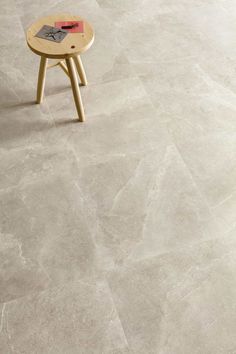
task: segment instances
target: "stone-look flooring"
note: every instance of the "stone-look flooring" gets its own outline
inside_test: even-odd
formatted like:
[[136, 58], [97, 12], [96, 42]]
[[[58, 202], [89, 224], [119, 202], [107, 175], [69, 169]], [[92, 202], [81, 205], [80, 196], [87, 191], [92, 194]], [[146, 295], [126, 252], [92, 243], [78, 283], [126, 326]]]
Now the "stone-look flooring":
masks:
[[[0, 108], [0, 354], [236, 354], [236, 44], [236, 0], [0, 0]], [[96, 36], [93, 47], [82, 56], [90, 85], [81, 89], [86, 115], [86, 123], [78, 124], [69, 80], [59, 68], [50, 69], [47, 76], [45, 99], [41, 106], [34, 105], [39, 58], [27, 48], [24, 32], [35, 19], [45, 15], [64, 12], [78, 14], [88, 19], [95, 28]]]

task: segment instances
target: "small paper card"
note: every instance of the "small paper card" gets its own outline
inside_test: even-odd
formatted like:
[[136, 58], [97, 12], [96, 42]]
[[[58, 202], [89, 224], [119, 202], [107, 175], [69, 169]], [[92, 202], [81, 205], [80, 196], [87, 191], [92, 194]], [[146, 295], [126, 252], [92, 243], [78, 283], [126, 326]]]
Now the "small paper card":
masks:
[[55, 22], [55, 27], [59, 28], [63, 30], [65, 30], [70, 33], [83, 33], [84, 31], [84, 25], [83, 21], [62, 21], [60, 22]]
[[53, 27], [48, 25], [44, 25], [36, 35], [36, 37], [59, 43], [63, 40], [68, 33], [67, 32], [67, 31]]

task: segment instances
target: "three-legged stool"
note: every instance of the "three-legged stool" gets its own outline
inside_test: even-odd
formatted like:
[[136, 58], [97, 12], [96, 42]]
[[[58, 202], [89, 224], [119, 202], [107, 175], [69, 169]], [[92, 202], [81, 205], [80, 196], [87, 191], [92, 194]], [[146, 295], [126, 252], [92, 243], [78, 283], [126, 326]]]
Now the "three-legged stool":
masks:
[[[94, 32], [89, 23], [78, 16], [75, 16], [63, 14], [64, 15], [58, 15], [46, 17], [43, 18], [31, 25], [27, 32], [27, 43], [32, 51], [41, 57], [38, 76], [37, 95], [36, 103], [41, 103], [43, 98], [46, 73], [47, 68], [50, 68], [58, 64], [69, 77], [73, 93], [75, 103], [78, 114], [79, 121], [83, 122], [85, 118], [83, 106], [76, 71], [77, 70], [82, 85], [87, 85], [87, 81], [86, 76], [80, 56], [80, 54], [86, 51], [92, 44], [94, 40]], [[35, 36], [44, 25], [49, 25], [54, 27], [55, 23], [61, 21], [83, 21], [84, 33], [68, 33], [66, 37], [59, 43], [46, 40]], [[49, 64], [49, 59], [57, 59], [51, 64]]]

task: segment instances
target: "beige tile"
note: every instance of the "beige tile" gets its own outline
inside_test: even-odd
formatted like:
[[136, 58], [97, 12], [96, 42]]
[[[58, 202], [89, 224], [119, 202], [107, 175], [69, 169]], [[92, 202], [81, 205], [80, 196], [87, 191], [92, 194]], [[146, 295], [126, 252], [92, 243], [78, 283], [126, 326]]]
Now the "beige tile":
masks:
[[[15, 148], [24, 148], [31, 145], [40, 144], [44, 138], [44, 134], [46, 134], [51, 128], [53, 124], [49, 111], [40, 107], [31, 101], [32, 102], [17, 103], [10, 108], [0, 110], [0, 114], [1, 118], [0, 123], [0, 129], [1, 149]], [[7, 154], [7, 151], [4, 152]]]
[[[148, 97], [144, 88], [141, 82], [138, 78], [126, 78], [128, 79], [119, 80], [98, 85], [93, 85], [81, 88], [81, 93], [85, 110], [85, 113], [88, 119], [96, 115], [110, 115], [122, 109], [122, 108], [129, 109], [137, 105], [137, 103], [143, 100], [148, 101]], [[77, 117], [71, 89], [66, 90], [66, 91], [48, 96], [46, 100], [56, 123], [62, 121], [73, 119]]]
[[[0, 17], [1, 22], [1, 26], [0, 41], [1, 45], [10, 45], [18, 44], [16, 43], [24, 38], [24, 34], [22, 25], [19, 16], [12, 14], [5, 13], [7, 14], [5, 14], [1, 12]], [[9, 32], [9, 25], [11, 24], [14, 23], [14, 31]]]
[[17, 9], [16, 7], [15, 0], [1, 0], [1, 15], [18, 15]]
[[[21, 253], [24, 258], [30, 261], [35, 262], [42, 267], [53, 284], [63, 283], [89, 276], [96, 272], [96, 251], [92, 238], [93, 218], [93, 213], [85, 208], [86, 204], [86, 198], [76, 185], [76, 181], [55, 170], [54, 175], [44, 176], [50, 171], [45, 171], [44, 175], [39, 176], [38, 180], [28, 181], [20, 186], [1, 193], [1, 230], [3, 234], [12, 235], [21, 247]], [[11, 282], [9, 282], [9, 287], [11, 287]], [[19, 288], [23, 285], [18, 284]]]
[[[181, 12], [185, 7], [185, 11], [189, 6], [191, 8], [205, 4], [212, 3], [214, 4], [217, 3], [221, 4], [222, 0], [215, 1], [213, 0], [201, 0], [197, 3], [186, 0], [181, 0], [177, 2], [174, 0], [129, 0], [128, 2], [125, 0], [119, 0], [115, 1], [111, 0], [97, 0], [100, 6], [105, 9], [109, 8], [113, 8], [125, 11], [139, 11], [140, 7], [142, 10], [144, 16], [148, 11], [150, 7], [153, 12], [157, 12], [160, 8], [162, 11], [167, 10], [172, 11], [181, 10]], [[228, 2], [230, 2], [233, 0], [226, 0], [228, 6]]]
[[81, 353], [128, 353], [127, 344], [120, 322], [106, 283], [99, 281], [95, 281], [91, 279], [87, 282], [76, 282], [58, 287], [11, 302], [6, 304], [3, 319], [3, 329], [6, 333], [8, 346], [19, 352], [34, 353], [36, 348], [37, 353], [69, 353], [74, 354]]
[[[105, 267], [109, 268], [121, 263], [136, 259], [141, 259], [160, 254], [203, 240], [217, 237], [221, 229], [209, 209], [205, 200], [199, 192], [189, 172], [178, 154], [172, 146], [164, 148], [162, 154], [158, 155], [157, 151], [144, 155], [133, 169], [133, 173], [123, 183], [118, 189], [117, 181], [107, 172], [107, 165], [100, 166], [99, 171], [100, 179], [96, 178], [97, 183], [88, 186], [94, 200], [96, 198], [99, 219], [96, 240], [102, 254], [106, 255], [107, 259], [103, 259]], [[109, 189], [101, 188], [99, 181], [103, 180], [102, 185], [107, 184], [106, 179], [112, 181]], [[92, 176], [96, 173], [93, 169]]]
[[[174, 116], [172, 112], [168, 117], [168, 123], [169, 131], [173, 137], [184, 160], [191, 172], [195, 181], [206, 198], [209, 205], [214, 208], [219, 205], [223, 206], [225, 200], [228, 200], [234, 192], [235, 186], [235, 132], [236, 126], [234, 97], [227, 95], [218, 95], [219, 99], [216, 101], [216, 96], [213, 92], [197, 100], [192, 98], [186, 102], [179, 100], [177, 109], [178, 115]], [[223, 212], [224, 216], [221, 220], [228, 219], [227, 214], [233, 215], [235, 210], [233, 204], [231, 204], [232, 208], [228, 205]]]
[[3, 303], [19, 298], [35, 291], [42, 291], [49, 286], [50, 282], [51, 282], [48, 276], [45, 272], [35, 260], [28, 258], [28, 259], [23, 256], [22, 243], [17, 240], [16, 236], [9, 234], [0, 234], [0, 251], [2, 263], [0, 269], [0, 302]]
[[184, 160], [190, 169], [193, 175], [195, 180], [208, 200], [209, 205], [214, 206], [226, 199], [233, 193], [235, 186], [235, 172], [236, 174], [235, 165], [235, 132], [225, 133], [209, 134], [202, 137], [190, 137], [185, 140], [182, 139], [183, 144], [178, 143], [180, 149], [183, 155]]
[[21, 80], [15, 85], [15, 89], [19, 90], [20, 86], [19, 83], [24, 84], [24, 80], [28, 86], [25, 92], [25, 97], [27, 97], [27, 92], [32, 94], [33, 97], [36, 97], [37, 80], [40, 57], [34, 54], [29, 48], [26, 42], [24, 37], [13, 46], [9, 46], [7, 42], [5, 45], [1, 45], [0, 49], [2, 54], [0, 61], [0, 70], [6, 75], [13, 80], [14, 76]]
[[[224, 200], [228, 199], [234, 191], [235, 181], [234, 183], [235, 156], [234, 137], [236, 128], [235, 113], [236, 102], [234, 93], [228, 85], [223, 85], [223, 81], [215, 79], [199, 65], [195, 65], [190, 61], [186, 60], [184, 67], [181, 62], [160, 65], [159, 68], [150, 68], [148, 73], [142, 76], [142, 80], [147, 92], [151, 92], [151, 97], [153, 102], [159, 113], [160, 120], [166, 123], [169, 131], [184, 160], [201, 192], [211, 207], [217, 207], [218, 204], [223, 205]], [[231, 217], [235, 212], [234, 204], [232, 203], [230, 208], [229, 204], [225, 209], [224, 217], [220, 217], [219, 213], [215, 214], [220, 222], [222, 222], [229, 229], [234, 225], [228, 225], [232, 219]]]
[[235, 283], [235, 237], [234, 233], [228, 237], [222, 238], [217, 240], [204, 242], [179, 252], [167, 254], [159, 258], [155, 257], [117, 270], [111, 274], [109, 281], [113, 296], [130, 348], [136, 353], [182, 353], [233, 353], [235, 346], [235, 334], [236, 318], [234, 313]]
[[[178, 108], [181, 109], [183, 104], [185, 106], [189, 104], [189, 99], [193, 98], [194, 101], [200, 96], [207, 95], [210, 91], [209, 85], [205, 80], [204, 74], [199, 68], [199, 66], [188, 59], [184, 60], [179, 60], [169, 63], [161, 63], [158, 65], [143, 65], [143, 63], [136, 65], [136, 72], [140, 74], [141, 80], [153, 103], [158, 110], [160, 112], [167, 116], [171, 112], [174, 117], [180, 115]], [[181, 114], [181, 115], [185, 117], [185, 110]]]
[[26, 186], [35, 182], [42, 181], [50, 177], [59, 176], [63, 176], [72, 180], [78, 172], [77, 162], [72, 151], [62, 146], [46, 146], [44, 139], [42, 143], [34, 144], [27, 148], [22, 147], [18, 149], [3, 149], [0, 154], [1, 158], [0, 182], [1, 188], [0, 190], [16, 187]]
[[162, 10], [157, 3], [154, 5], [157, 9], [153, 10], [152, 6], [136, 7], [133, 11], [128, 12], [115, 11], [114, 15], [111, 10], [107, 13], [114, 19], [117, 27], [117, 37], [124, 48], [128, 59], [133, 65], [141, 63], [146, 65], [173, 61], [190, 57], [198, 57], [201, 53], [205, 53], [210, 50], [211, 46], [202, 32], [192, 29], [182, 12], [177, 11]]
[[59, 0], [50, 0], [46, 2], [42, 2], [36, 1], [33, 2], [29, 0], [15, 0], [15, 3], [17, 7], [18, 13], [24, 29], [26, 31], [29, 26], [38, 18], [43, 17], [44, 12], [48, 12], [48, 16], [50, 14], [50, 10], [52, 7], [60, 2]]
[[96, 0], [89, 0], [91, 1], [84, 0], [80, 0], [79, 4], [71, 0], [50, 0], [47, 2], [40, 2], [38, 1], [32, 2], [29, 0], [16, 0], [16, 4], [18, 9], [18, 14], [20, 15], [21, 21], [25, 30], [36, 20], [41, 17], [49, 16], [53, 13], [73, 13], [82, 17], [86, 18], [91, 21], [91, 20], [96, 21], [96, 18], [103, 15], [98, 6]]
[[[1, 0], [0, 69], [0, 254], [2, 261], [0, 267], [0, 352], [4, 354], [60, 353], [123, 354], [149, 353], [158, 354], [233, 354], [236, 348], [234, 307], [235, 291], [235, 160], [235, 87], [235, 30], [236, 8], [234, 0], [79, 0], [50, 0], [46, 2], [26, 0]], [[68, 77], [58, 67], [47, 71], [45, 99], [39, 107], [35, 103], [39, 57], [27, 47], [24, 31], [38, 18], [53, 13], [72, 13], [86, 18], [95, 29], [95, 43], [82, 57], [90, 85], [80, 88], [86, 113], [86, 123], [79, 124]]]
[[212, 212], [219, 221], [220, 222], [225, 225], [225, 230], [230, 230], [236, 227], [236, 216], [235, 218], [236, 199], [235, 192], [234, 192], [221, 202], [215, 206], [211, 208]]
[[186, 21], [189, 25], [194, 31], [198, 31], [204, 33], [209, 43], [216, 48], [225, 56], [232, 59], [235, 58], [236, 51], [231, 45], [234, 39], [236, 13], [226, 5], [225, 7], [224, 1], [205, 3], [200, 6], [192, 7], [188, 7], [186, 14]]
[[[35, 89], [32, 84], [29, 84], [24, 75], [20, 71], [10, 68], [10, 72], [2, 71], [0, 73], [0, 95], [1, 93], [0, 100], [1, 108], [4, 107], [8, 108], [10, 106], [14, 106], [20, 104], [26, 105], [35, 102]], [[21, 82], [21, 85], [18, 83]]]
[[[71, 121], [70, 117], [64, 119], [59, 117], [53, 112], [54, 119], [56, 124], [54, 128], [49, 131], [47, 141], [57, 142], [58, 145], [62, 144], [63, 139], [71, 147], [79, 160], [79, 164], [83, 162], [89, 164], [90, 159], [94, 165], [95, 162], [104, 162], [108, 160], [113, 156], [124, 156], [127, 154], [142, 154], [148, 151], [155, 150], [157, 145], [160, 146], [170, 144], [170, 140], [165, 126], [160, 121], [160, 119], [155, 110], [146, 99], [142, 102], [138, 102], [127, 105], [113, 113], [100, 114], [92, 116], [88, 115], [85, 124], [80, 124], [75, 120]], [[55, 106], [50, 106], [52, 111]]]

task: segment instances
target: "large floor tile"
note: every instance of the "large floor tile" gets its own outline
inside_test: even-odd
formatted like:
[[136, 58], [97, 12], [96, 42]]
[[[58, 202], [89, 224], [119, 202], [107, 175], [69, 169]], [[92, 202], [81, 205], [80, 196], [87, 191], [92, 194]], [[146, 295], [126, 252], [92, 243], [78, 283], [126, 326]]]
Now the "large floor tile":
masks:
[[74, 180], [78, 171], [77, 162], [72, 151], [61, 144], [61, 146], [51, 145], [47, 146], [44, 140], [42, 142], [28, 147], [21, 147], [17, 149], [2, 149], [0, 153], [1, 158], [0, 161], [0, 183], [2, 191], [15, 187], [27, 186], [28, 184], [32, 184], [36, 182], [43, 181], [49, 178], [53, 178], [58, 176], [62, 176], [70, 182]]
[[15, 0], [1, 0], [1, 15], [18, 15], [18, 12], [16, 7]]
[[[1, 231], [9, 241], [5, 242], [11, 242], [15, 248], [20, 245], [20, 254], [27, 260], [34, 262], [45, 271], [52, 284], [64, 283], [76, 279], [85, 278], [96, 273], [96, 250], [92, 238], [93, 225], [94, 225], [92, 211], [86, 209], [86, 198], [71, 177], [66, 176], [63, 172], [55, 172], [52, 176], [49, 170], [42, 175], [36, 180], [30, 181], [25, 179], [20, 185], [11, 189], [1, 192]], [[12, 284], [20, 289], [23, 285], [15, 283], [17, 276], [17, 269], [15, 274], [13, 274], [10, 282], [8, 271], [3, 277], [3, 281], [8, 281], [8, 286], [2, 292], [10, 293]], [[8, 257], [8, 249], [7, 246], [4, 252], [4, 256]], [[44, 176], [49, 172], [49, 176]]]
[[176, 104], [176, 114], [172, 111], [170, 115], [164, 116], [163, 114], [163, 119], [167, 119], [169, 130], [186, 164], [190, 170], [195, 181], [215, 214], [221, 221], [225, 221], [225, 225], [230, 228], [234, 227], [235, 204], [232, 199], [235, 188], [235, 137], [236, 125], [235, 114], [236, 102], [233, 95], [210, 92], [208, 95], [196, 99], [192, 97], [187, 101], [183, 98], [178, 100], [178, 107]]
[[[21, 22], [19, 16], [12, 14], [8, 14], [7, 10], [5, 14], [1, 12], [0, 17], [2, 29], [1, 30], [0, 37], [0, 41], [1, 45], [9, 45], [9, 40], [13, 46], [16, 43], [24, 38], [24, 34]], [[9, 23], [14, 23], [14, 31], [9, 32]]]
[[44, 110], [44, 108], [40, 107], [33, 102], [29, 102], [27, 103], [17, 103], [9, 109], [4, 109], [0, 110], [1, 119], [0, 122], [0, 129], [1, 149], [19, 149], [32, 146], [34, 145], [41, 144], [44, 139], [46, 134], [51, 129], [53, 125], [53, 121], [46, 106]]
[[[4, 354], [60, 353], [107, 354], [227, 354], [235, 354], [235, 242], [236, 212], [235, 185], [236, 147], [235, 142], [236, 120], [235, 30], [236, 8], [234, 0], [50, 0], [46, 2], [26, 0], [1, 0], [0, 71], [0, 352]], [[40, 106], [35, 104], [39, 57], [30, 51], [26, 43], [25, 31], [36, 19], [54, 13], [72, 13], [86, 18], [95, 30], [94, 46], [81, 55], [90, 85], [80, 88], [87, 120], [82, 124], [78, 121], [69, 79], [59, 67], [48, 70], [44, 101]]]
[[191, 27], [186, 19], [183, 11], [162, 10], [157, 3], [147, 2], [145, 6], [141, 7], [137, 5], [133, 10], [128, 12], [125, 10], [121, 11], [116, 9], [107, 12], [110, 17], [114, 19], [114, 23], [117, 28], [117, 37], [124, 48], [128, 59], [133, 65], [140, 63], [144, 63], [148, 66], [149, 64], [163, 62], [161, 63], [192, 57], [197, 57], [210, 50], [211, 46], [202, 32]]
[[[39, 292], [44, 290], [50, 283], [50, 279], [44, 269], [33, 259], [23, 257], [22, 244], [15, 235], [9, 234], [4, 234], [0, 233], [0, 252], [1, 256], [0, 277], [0, 302], [3, 303], [22, 297], [32, 292], [38, 291]], [[1, 194], [1, 198], [5, 199]]]
[[[98, 226], [95, 240], [100, 248], [101, 255], [103, 255], [104, 266], [109, 268], [134, 259], [140, 259], [164, 253], [174, 249], [182, 248], [191, 243], [196, 243], [201, 240], [214, 238], [218, 236], [222, 226], [216, 222], [208, 207], [204, 198], [199, 192], [189, 172], [173, 146], [163, 147], [162, 152], [157, 150], [145, 155], [135, 163], [131, 174], [127, 176], [123, 183], [121, 177], [117, 182], [113, 175], [120, 176], [119, 171], [123, 165], [110, 166], [108, 171], [107, 163], [99, 166], [99, 170], [92, 169], [91, 176], [98, 175], [96, 179], [97, 183], [89, 184], [90, 193], [97, 206], [98, 214]], [[100, 180], [103, 186], [108, 177], [111, 182], [109, 188], [101, 188]], [[131, 167], [130, 158], [127, 163]], [[109, 173], [111, 166], [113, 171]]]
[[201, 243], [199, 246], [190, 247], [180, 252], [167, 254], [157, 258], [152, 258], [118, 269], [110, 275], [109, 282], [127, 340], [134, 353], [161, 353], [166, 354], [173, 353], [177, 354], [200, 353], [209, 354], [234, 353], [236, 343], [235, 334], [236, 318], [234, 309], [236, 264], [235, 259], [235, 232], [227, 237], [220, 239]]
[[[138, 154], [142, 155], [149, 151], [160, 149], [163, 146], [170, 144], [170, 140], [165, 126], [160, 122], [160, 118], [153, 107], [147, 100], [141, 100], [144, 102], [129, 103], [119, 108], [116, 112], [98, 113], [98, 115], [88, 116], [85, 124], [80, 124], [75, 120], [71, 121], [70, 117], [61, 118], [54, 113], [55, 127], [48, 131], [47, 140], [61, 145], [63, 141], [71, 147], [79, 160], [80, 166], [85, 164], [105, 162], [115, 156], [121, 156]], [[55, 108], [50, 106], [52, 111]]]
[[232, 47], [232, 43], [234, 39], [236, 14], [235, 10], [228, 8], [224, 1], [215, 1], [217, 2], [204, 3], [199, 6], [194, 6], [188, 7], [185, 14], [186, 18], [186, 22], [190, 25], [188, 26], [195, 31], [202, 32], [207, 39], [209, 43], [216, 48], [225, 56], [232, 59], [235, 59], [235, 55], [236, 53], [235, 48]]
[[[25, 95], [23, 98], [27, 98], [29, 94], [32, 94], [32, 98], [36, 98], [37, 80], [40, 57], [36, 55], [31, 51], [27, 45], [25, 38], [21, 38], [14, 46], [9, 46], [7, 42], [5, 45], [1, 45], [0, 49], [2, 54], [0, 61], [0, 68], [1, 72], [8, 76], [13, 83], [13, 77], [21, 79], [21, 85], [24, 85], [24, 82], [26, 82], [24, 89], [25, 89]], [[17, 93], [20, 88], [20, 85], [18, 85], [19, 81], [14, 87]], [[25, 86], [28, 85], [28, 87]], [[23, 94], [23, 88], [22, 91]]]
[[230, 230], [236, 227], [236, 195], [234, 191], [228, 197], [214, 207], [211, 208], [212, 212], [220, 222], [221, 221], [225, 226], [226, 224], [226, 229]]
[[3, 305], [2, 314], [2, 340], [4, 348], [8, 347], [9, 352], [49, 354], [63, 353], [77, 354], [92, 353], [103, 354], [122, 353], [129, 353], [126, 339], [110, 294], [107, 284], [102, 281], [96, 281], [92, 279], [86, 282], [79, 281], [50, 289]]
[[[136, 78], [129, 78], [112, 82], [84, 87], [81, 88], [81, 93], [85, 110], [85, 113], [88, 119], [96, 115], [110, 115], [122, 109], [129, 109], [138, 104], [138, 102], [143, 101], [149, 102], [147, 94], [140, 80]], [[53, 94], [47, 97], [47, 102], [56, 123], [61, 121], [70, 120], [77, 117], [77, 115], [74, 103], [71, 89], [58, 93]]]
[[[0, 100], [1, 108], [4, 107], [8, 108], [8, 107], [23, 103], [25, 105], [35, 102], [35, 89], [32, 84], [29, 84], [24, 75], [19, 71], [11, 67], [10, 72], [0, 71], [0, 95], [1, 93]], [[21, 81], [21, 85], [17, 84]]]
[[[170, 133], [197, 185], [206, 199], [209, 206], [214, 208], [218, 205], [224, 205], [224, 200], [228, 200], [234, 191], [235, 185], [235, 149], [234, 138], [236, 126], [235, 114], [236, 104], [235, 95], [230, 85], [224, 85], [222, 80], [213, 77], [198, 64], [194, 64], [186, 59], [184, 66], [182, 61], [161, 65], [157, 68], [151, 67], [147, 73], [141, 75], [142, 81], [147, 91], [151, 93], [152, 101], [157, 109], [161, 121], [166, 123]], [[216, 212], [217, 218], [224, 223], [227, 228], [232, 228], [234, 224], [231, 215], [235, 214], [234, 202], [226, 206], [222, 217]]]
[[[200, 96], [207, 95], [210, 91], [209, 85], [205, 80], [204, 75], [197, 64], [187, 59], [185, 60], [177, 60], [171, 63], [161, 63], [158, 65], [148, 65], [141, 63], [135, 66], [137, 73], [140, 77], [141, 80], [153, 103], [158, 110], [158, 112], [163, 112], [163, 115], [167, 115], [172, 112], [174, 118], [179, 113], [177, 108], [181, 109], [183, 100], [183, 104], [188, 105], [189, 98], [193, 97], [195, 99]], [[184, 110], [181, 114], [184, 115]]]

